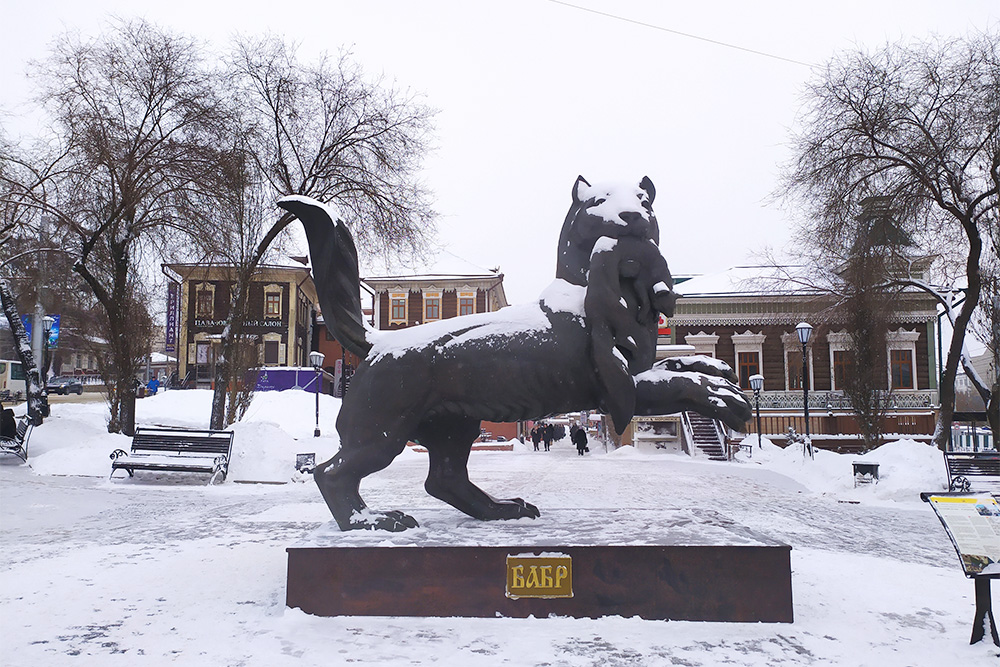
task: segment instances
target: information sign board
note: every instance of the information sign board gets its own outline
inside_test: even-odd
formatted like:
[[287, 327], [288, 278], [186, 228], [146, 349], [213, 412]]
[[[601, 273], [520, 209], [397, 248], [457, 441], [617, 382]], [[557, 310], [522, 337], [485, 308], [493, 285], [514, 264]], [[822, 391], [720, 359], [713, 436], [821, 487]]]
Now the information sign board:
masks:
[[991, 576], [1000, 576], [1000, 504], [991, 494], [975, 493], [922, 493], [921, 498], [930, 503], [946, 530], [959, 556], [966, 576], [973, 577], [984, 575]]

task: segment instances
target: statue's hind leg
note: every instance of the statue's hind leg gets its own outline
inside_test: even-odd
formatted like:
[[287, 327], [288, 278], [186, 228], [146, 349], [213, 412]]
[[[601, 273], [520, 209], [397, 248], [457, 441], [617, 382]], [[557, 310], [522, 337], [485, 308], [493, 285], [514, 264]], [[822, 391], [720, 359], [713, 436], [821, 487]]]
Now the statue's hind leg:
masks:
[[483, 491], [469, 480], [467, 466], [472, 444], [480, 433], [480, 420], [462, 417], [441, 417], [422, 422], [418, 431], [420, 443], [429, 451], [429, 472], [424, 486], [429, 494], [449, 504], [472, 517], [483, 520], [515, 519], [525, 517], [537, 518], [540, 513], [536, 507], [519, 498], [507, 499], [496, 499]]
[[359, 486], [363, 478], [388, 466], [406, 445], [404, 419], [392, 420], [393, 423], [368, 422], [363, 428], [353, 428], [359, 421], [348, 419], [338, 419], [338, 429], [341, 434], [341, 449], [333, 458], [317, 465], [314, 472], [314, 479], [334, 518], [342, 530], [373, 529], [397, 532], [418, 526], [412, 517], [398, 511], [378, 512], [369, 510], [360, 495]]

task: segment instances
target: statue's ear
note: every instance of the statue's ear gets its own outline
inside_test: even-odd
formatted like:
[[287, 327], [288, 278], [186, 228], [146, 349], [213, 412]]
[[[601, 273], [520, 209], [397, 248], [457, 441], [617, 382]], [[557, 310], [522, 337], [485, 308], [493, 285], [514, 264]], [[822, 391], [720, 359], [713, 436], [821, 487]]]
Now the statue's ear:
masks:
[[587, 189], [591, 187], [590, 183], [586, 181], [582, 175], [580, 175], [574, 185], [572, 193], [574, 203], [579, 203], [586, 200], [588, 198], [587, 194]]
[[653, 202], [655, 197], [655, 188], [651, 180], [648, 176], [644, 176], [639, 185], [640, 188], [647, 193], [648, 199], [651, 206]]

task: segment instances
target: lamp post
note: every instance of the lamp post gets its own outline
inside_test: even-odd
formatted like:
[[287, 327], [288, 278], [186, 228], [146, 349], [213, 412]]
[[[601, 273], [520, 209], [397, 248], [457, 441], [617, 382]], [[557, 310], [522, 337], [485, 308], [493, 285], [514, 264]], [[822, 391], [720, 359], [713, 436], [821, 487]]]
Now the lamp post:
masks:
[[805, 432], [804, 451], [804, 456], [808, 452], [810, 458], [814, 458], [811, 442], [809, 422], [808, 393], [807, 356], [807, 346], [810, 339], [813, 328], [811, 325], [805, 322], [800, 322], [796, 327], [796, 331], [800, 342], [802, 345], [802, 384], [804, 400]]
[[317, 351], [313, 351], [308, 354], [310, 362], [316, 371], [316, 378], [317, 382], [316, 389], [315, 417], [316, 421], [315, 424], [314, 437], [319, 437], [321, 433], [319, 426], [319, 396], [321, 391], [321, 387], [322, 377], [321, 379], [322, 366], [325, 355]]
[[764, 381], [764, 377], [760, 374], [754, 374], [748, 379], [750, 386], [753, 391], [756, 405], [756, 422], [758, 437], [758, 448], [761, 448], [761, 441], [762, 435], [760, 413], [760, 393], [763, 387]]

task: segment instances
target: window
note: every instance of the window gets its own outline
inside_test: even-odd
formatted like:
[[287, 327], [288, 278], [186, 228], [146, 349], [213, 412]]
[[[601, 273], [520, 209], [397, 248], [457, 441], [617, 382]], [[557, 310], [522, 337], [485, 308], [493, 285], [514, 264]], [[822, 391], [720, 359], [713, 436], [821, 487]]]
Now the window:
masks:
[[390, 293], [390, 323], [405, 323], [407, 320], [407, 299], [408, 295], [405, 293]]
[[196, 317], [201, 318], [212, 318], [214, 314], [214, 290], [206, 287], [199, 286], [196, 290]]
[[[283, 311], [283, 292], [282, 285], [275, 283], [263, 285], [264, 302], [263, 305], [263, 315], [265, 319], [281, 319]], [[291, 303], [289, 307], [291, 310]]]
[[[801, 351], [796, 352], [790, 350], [786, 352], [786, 366], [788, 374], [788, 390], [802, 390], [802, 356]], [[811, 355], [811, 350], [808, 358], [807, 356], [806, 369], [806, 373], [810, 374], [809, 362]]]
[[834, 350], [832, 353], [833, 364], [832, 362], [834, 387], [837, 391], [845, 388], [852, 361], [849, 350]]
[[909, 349], [890, 349], [891, 385], [892, 389], [914, 389], [912, 362], [912, 351]]
[[738, 372], [740, 387], [746, 390], [750, 389], [749, 378], [753, 375], [760, 374], [760, 355], [756, 352], [740, 352], [738, 355]]
[[267, 293], [265, 296], [265, 317], [280, 317], [281, 313], [281, 297], [280, 293]]
[[733, 333], [732, 338], [736, 359], [736, 366], [738, 374], [740, 388], [749, 389], [749, 376], [760, 373], [763, 344], [766, 337], [763, 333], [753, 333], [748, 330], [744, 334]]
[[475, 302], [475, 294], [462, 292], [463, 293], [459, 293], [459, 315], [470, 315], [476, 313]]
[[424, 322], [432, 321], [441, 319], [441, 302], [442, 296], [440, 292], [425, 292], [423, 295], [424, 311]]
[[274, 365], [279, 363], [279, 341], [264, 341], [264, 364]]
[[[796, 332], [785, 332], [781, 336], [783, 344], [785, 360], [786, 391], [803, 390], [803, 351]], [[807, 386], [810, 390], [815, 388], [813, 348], [811, 343], [807, 346], [805, 371], [807, 378]]]
[[888, 371], [888, 381], [891, 389], [917, 389], [917, 383], [915, 363], [917, 344], [921, 334], [917, 331], [909, 331], [902, 328], [895, 331], [889, 331], [886, 336], [889, 366]]

